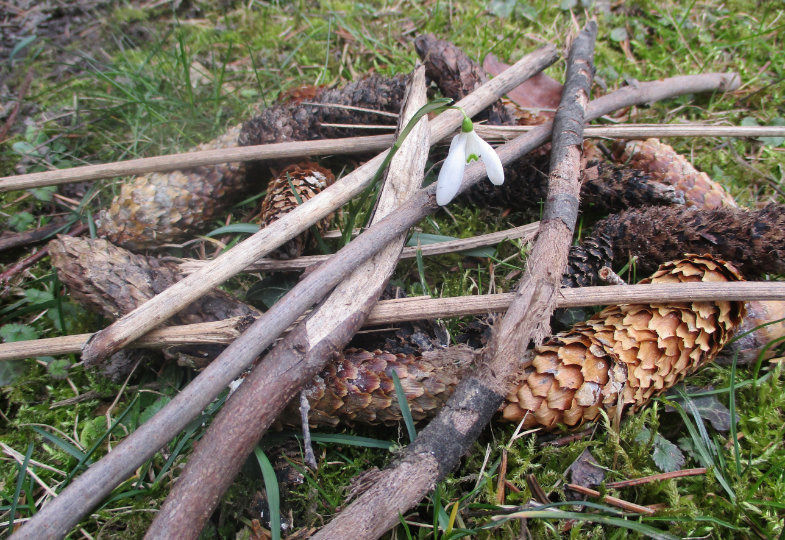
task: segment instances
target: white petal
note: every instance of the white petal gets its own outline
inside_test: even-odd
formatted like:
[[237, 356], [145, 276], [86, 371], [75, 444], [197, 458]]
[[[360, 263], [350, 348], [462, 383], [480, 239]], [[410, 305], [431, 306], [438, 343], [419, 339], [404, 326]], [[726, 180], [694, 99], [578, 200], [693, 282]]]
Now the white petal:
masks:
[[451, 143], [449, 152], [440, 171], [437, 182], [436, 196], [437, 204], [443, 206], [449, 203], [456, 195], [460, 187], [463, 177], [466, 161], [466, 144], [467, 138], [463, 133], [455, 136]]
[[504, 173], [502, 164], [498, 155], [491, 145], [478, 136], [473, 132], [475, 136], [471, 143], [471, 147], [476, 150], [482, 159], [485, 165], [489, 180], [495, 185], [502, 185], [504, 181]]

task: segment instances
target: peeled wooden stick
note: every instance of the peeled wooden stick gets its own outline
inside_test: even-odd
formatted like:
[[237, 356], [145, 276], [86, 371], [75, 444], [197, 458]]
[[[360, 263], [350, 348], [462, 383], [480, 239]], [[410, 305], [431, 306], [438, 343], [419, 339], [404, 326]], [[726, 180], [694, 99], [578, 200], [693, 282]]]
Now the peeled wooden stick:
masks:
[[592, 62], [597, 25], [592, 20], [577, 37], [572, 45], [561, 103], [554, 119], [551, 163], [547, 198], [538, 235], [513, 302], [501, 322], [494, 327], [493, 338], [483, 353], [480, 365], [473, 374], [463, 379], [442, 409], [394, 464], [375, 475], [369, 488], [345, 508], [312, 538], [318, 540], [341, 538], [376, 539], [398, 522], [399, 517], [420, 501], [433, 487], [453, 469], [501, 404], [521, 364], [521, 358], [531, 340], [540, 341], [548, 332], [549, 318], [554, 308], [578, 212], [583, 121], [589, 100], [589, 89], [594, 69]]
[[135, 159], [111, 163], [83, 166], [0, 178], [0, 193], [10, 191], [122, 176], [138, 175], [153, 172], [162, 172], [204, 165], [272, 159], [281, 159], [330, 154], [342, 154], [363, 153], [376, 151], [389, 147], [392, 142], [392, 135], [373, 136], [307, 141], [290, 142], [183, 153]]
[[[638, 138], [661, 137], [778, 137], [785, 136], [785, 126], [722, 126], [706, 124], [623, 124], [611, 126], [585, 126], [583, 135], [588, 138]], [[504, 126], [478, 125], [475, 130], [484, 138], [494, 140], [508, 140], [531, 130], [536, 126]]]
[[[73, 482], [59, 497], [44, 507], [16, 534], [17, 538], [52, 538], [64, 536], [91, 507], [97, 503], [189, 422], [257, 355], [249, 343], [235, 343], [227, 362], [214, 362], [208, 368], [156, 415]], [[366, 231], [313, 273], [318, 275], [290, 296], [300, 302], [310, 304], [323, 296], [325, 288], [335, 285], [345, 273], [424, 217], [438, 209], [434, 199], [435, 186], [429, 186], [416, 194], [400, 209]], [[732, 91], [741, 83], [736, 73], [708, 73], [694, 76], [682, 76], [626, 87], [593, 101], [587, 115], [587, 120], [594, 119], [624, 107], [661, 100], [681, 94], [714, 91]], [[553, 124], [547, 123], [497, 149], [503, 163], [509, 163], [546, 142], [550, 136]], [[264, 347], [287, 326], [276, 319], [282, 314], [276, 310], [266, 321], [270, 325], [261, 341], [257, 335], [248, 336]], [[485, 176], [484, 167], [478, 163], [467, 167], [462, 186], [462, 192]], [[242, 354], [245, 358], [231, 358], [234, 353]], [[325, 196], [327, 190], [310, 202]], [[314, 222], [322, 217], [314, 216]]]
[[[727, 300], [732, 301], [768, 301], [785, 300], [785, 282], [719, 282], [715, 283], [700, 283], [656, 284], [588, 287], [560, 290], [557, 307], [566, 308], [629, 303], [683, 302]], [[515, 293], [495, 294], [438, 298], [418, 297], [379, 301], [365, 320], [365, 326], [373, 326], [398, 323], [412, 320], [455, 317], [506, 311]], [[218, 321], [167, 327], [154, 330], [133, 343], [133, 347], [154, 348], [202, 344], [229, 344], [237, 338], [248, 325], [246, 317], [234, 317]], [[91, 335], [90, 333], [0, 344], [0, 361], [30, 358], [40, 356], [78, 353]]]

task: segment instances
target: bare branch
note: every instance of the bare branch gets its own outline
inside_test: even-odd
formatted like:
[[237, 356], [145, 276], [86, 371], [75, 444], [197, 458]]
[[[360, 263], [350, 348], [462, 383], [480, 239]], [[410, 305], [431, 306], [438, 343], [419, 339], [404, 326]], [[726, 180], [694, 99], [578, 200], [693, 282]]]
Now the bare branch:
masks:
[[[712, 301], [722, 300], [731, 301], [785, 301], [785, 282], [728, 282], [706, 283], [692, 283], [656, 284], [588, 287], [560, 290], [556, 307], [563, 308], [632, 303]], [[515, 293], [438, 298], [418, 297], [379, 301], [364, 322], [366, 327], [423, 319], [446, 318], [506, 311]], [[234, 317], [219, 321], [168, 327], [152, 331], [133, 343], [132, 347], [155, 348], [201, 344], [229, 344], [239, 336], [248, 323], [246, 317]], [[79, 352], [92, 333], [0, 344], [0, 361], [22, 359], [47, 355], [52, 356]]]

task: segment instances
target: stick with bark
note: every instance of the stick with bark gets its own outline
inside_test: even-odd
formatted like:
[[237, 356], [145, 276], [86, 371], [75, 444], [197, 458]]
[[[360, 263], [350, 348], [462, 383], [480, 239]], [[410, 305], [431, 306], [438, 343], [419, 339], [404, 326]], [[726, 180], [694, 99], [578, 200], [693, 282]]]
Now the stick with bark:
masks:
[[[146, 538], [196, 538], [241, 467], [261, 436], [299, 390], [303, 381], [311, 380], [331, 358], [339, 353], [361, 326], [382, 292], [397, 263], [405, 238], [403, 234], [345, 278], [306, 320], [298, 324], [251, 373], [219, 413], [189, 459], [188, 463], [148, 531]], [[429, 148], [427, 119], [422, 118], [409, 135], [391, 161], [374, 217], [374, 223], [388, 215], [420, 188]], [[399, 133], [426, 102], [425, 71], [424, 66], [418, 66], [411, 81], [409, 94], [399, 125]]]
[[578, 212], [579, 182], [583, 124], [593, 72], [592, 61], [597, 24], [591, 21], [575, 40], [571, 48], [562, 100], [554, 121], [551, 164], [548, 193], [539, 232], [523, 277], [508, 312], [494, 330], [494, 335], [475, 374], [462, 381], [437, 417], [421, 432], [399, 460], [376, 477], [372, 486], [312, 538], [324, 540], [336, 538], [375, 539], [395, 525], [401, 515], [418, 502], [444, 477], [452, 470], [501, 404], [520, 366], [521, 358], [530, 341], [541, 341], [548, 332], [550, 315], [554, 308]]
[[[111, 490], [168, 441], [171, 436], [187, 425], [257, 354], [239, 339], [225, 354], [223, 361], [217, 360], [156, 415], [77, 479], [54, 500], [44, 507], [15, 534], [17, 538], [55, 538], [64, 536], [88, 510], [106, 496]], [[292, 301], [312, 303], [322, 298], [324, 290], [334, 286], [347, 271], [377, 252], [390, 241], [436, 209], [434, 185], [419, 191], [394, 213], [366, 231], [313, 273], [309, 282], [299, 284], [286, 301], [282, 300], [276, 305], [287, 306]], [[626, 87], [593, 101], [588, 111], [587, 120], [592, 120], [621, 108], [656, 101], [683, 94], [718, 91], [733, 91], [741, 83], [736, 73], [710, 73], [692, 76], [682, 76]], [[499, 148], [498, 153], [503, 163], [507, 163], [540, 146], [550, 138], [552, 123], [547, 123]], [[248, 340], [262, 342], [262, 349], [283, 330], [279, 320], [282, 311], [274, 311], [269, 318], [263, 317], [269, 329], [248, 335]], [[484, 167], [478, 163], [467, 167], [461, 192], [485, 177]], [[324, 195], [326, 191], [312, 201]]]
[[[233, 276], [254, 261], [309, 228], [365, 189], [388, 154], [383, 152], [300, 206], [223, 254], [202, 270], [187, 277], [125, 317], [98, 333], [84, 348], [82, 358], [88, 365], [104, 359], [171, 316], [193, 300]], [[508, 71], [479, 88], [459, 104], [470, 116], [481, 110], [521, 82], [554, 62], [557, 56], [554, 46], [546, 46], [526, 56]], [[431, 123], [431, 144], [440, 141], [460, 125], [462, 114], [455, 109], [442, 114]]]

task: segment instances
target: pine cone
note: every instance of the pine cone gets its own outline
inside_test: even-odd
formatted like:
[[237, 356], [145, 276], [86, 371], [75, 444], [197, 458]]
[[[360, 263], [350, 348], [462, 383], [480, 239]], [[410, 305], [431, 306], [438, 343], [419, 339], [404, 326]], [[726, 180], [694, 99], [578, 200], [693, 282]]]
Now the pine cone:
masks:
[[634, 209], [610, 216], [594, 225], [593, 239], [604, 235], [612, 244], [614, 261], [625, 261], [631, 256], [638, 256], [637, 268], [640, 273], [649, 273], [661, 262], [681, 257], [686, 252], [710, 253], [734, 263], [747, 278], [775, 273], [780, 274], [785, 273], [785, 206], [772, 204], [759, 210], [751, 211], [727, 206], [710, 211], [681, 207], [667, 207]]
[[[180, 279], [179, 269], [175, 263], [165, 262], [157, 258], [135, 254], [101, 239], [91, 239], [66, 236], [60, 236], [48, 244], [53, 268], [57, 270], [59, 278], [77, 301], [111, 319], [116, 319], [130, 312]], [[170, 324], [188, 324], [221, 320], [232, 317], [252, 315], [258, 316], [259, 312], [222, 291], [214, 289], [181, 311], [170, 320]]]
[[[461, 100], [477, 88], [489, 80], [487, 73], [480, 65], [472, 60], [459, 48], [450, 42], [436, 38], [432, 33], [418, 36], [415, 40], [415, 48], [426, 69], [426, 74], [429, 79], [435, 81], [444, 96], [457, 101]], [[516, 123], [513, 117], [501, 101], [498, 101], [475, 116], [475, 121], [487, 120], [490, 125], [512, 125]]]
[[[522, 373], [520, 386], [508, 395], [503, 411], [503, 419], [515, 422], [523, 421], [524, 428], [540, 426], [550, 430], [560, 424], [574, 427], [598, 417], [601, 408], [612, 416], [619, 405], [633, 412], [651, 399], [713, 359], [729, 339], [742, 319], [744, 311], [743, 302], [719, 301], [641, 305], [621, 305], [608, 307], [587, 321], [554, 336], [535, 350], [532, 365]], [[712, 281], [734, 281], [743, 279], [731, 264], [707, 256], [693, 257], [665, 264], [645, 283]]]
[[620, 162], [630, 167], [639, 169], [651, 175], [655, 180], [675, 187], [684, 193], [687, 206], [695, 206], [702, 209], [711, 209], [725, 207], [737, 207], [735, 200], [721, 185], [714, 181], [705, 173], [697, 171], [691, 163], [683, 156], [675, 151], [672, 147], [661, 142], [657, 139], [651, 138], [644, 141], [619, 141], [614, 150], [614, 157]]
[[[400, 75], [393, 78], [387, 78], [377, 75], [372, 75], [338, 89], [321, 90], [308, 102], [316, 105], [294, 102], [276, 105], [263, 110], [260, 114], [244, 123], [240, 137], [240, 145], [245, 146], [283, 142], [367, 135], [367, 130], [360, 132], [355, 129], [324, 127], [321, 123], [348, 124], [388, 124], [395, 127], [397, 120], [388, 116], [361, 110], [368, 109], [387, 112], [398, 113], [402, 104], [408, 75]], [[326, 104], [344, 105], [344, 107], [330, 107]]]
[[[113, 200], [108, 210], [102, 210], [98, 219], [99, 233], [114, 243], [132, 249], [140, 250], [165, 243], [180, 241], [187, 238], [209, 226], [210, 220], [235, 202], [246, 188], [245, 165], [241, 163], [223, 163], [161, 173], [151, 173], [135, 177], [130, 182], [123, 185], [119, 194]], [[241, 126], [235, 126], [223, 135], [207, 143], [197, 146], [194, 151], [236, 147]]]
[[[419, 421], [433, 416], [449, 397], [460, 380], [460, 375], [474, 358], [474, 352], [469, 348], [454, 347], [439, 352], [426, 353], [422, 356], [389, 353], [378, 350], [371, 352], [359, 349], [347, 349], [324, 369], [306, 391], [311, 408], [308, 422], [314, 426], [335, 426], [339, 423], [383, 424], [390, 425], [398, 423], [401, 419], [392, 376], [393, 371], [397, 372], [414, 420]], [[293, 425], [299, 424], [298, 400], [292, 400], [280, 418], [283, 423]]]
[[[288, 166], [275, 176], [270, 182], [267, 189], [267, 193], [262, 203], [258, 219], [263, 226], [267, 226], [284, 214], [291, 211], [300, 204], [312, 198], [335, 181], [334, 175], [329, 170], [311, 162], [303, 162]], [[303, 253], [309, 233], [304, 233], [292, 239], [274, 251], [270, 253], [271, 258], [290, 259], [298, 257]], [[332, 216], [328, 216], [316, 224], [319, 233], [323, 234], [329, 225]]]

